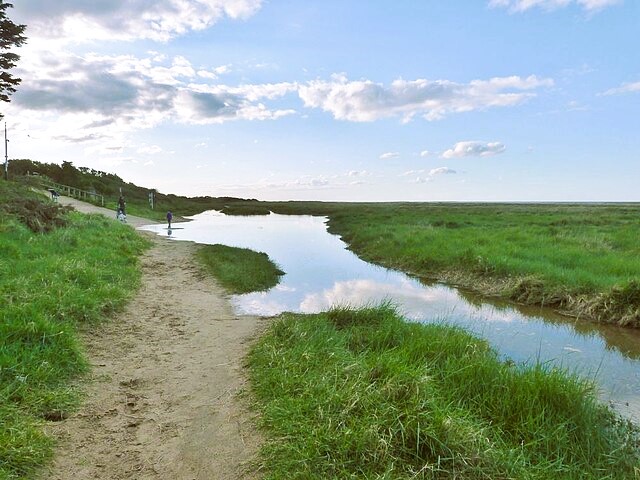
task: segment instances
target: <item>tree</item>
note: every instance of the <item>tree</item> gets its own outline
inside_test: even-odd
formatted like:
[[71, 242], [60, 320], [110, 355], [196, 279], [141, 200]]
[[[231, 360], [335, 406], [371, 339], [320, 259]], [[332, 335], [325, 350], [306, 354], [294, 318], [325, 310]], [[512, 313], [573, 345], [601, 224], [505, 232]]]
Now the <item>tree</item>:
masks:
[[81, 175], [79, 171], [73, 166], [72, 162], [68, 161], [63, 161], [61, 167], [61, 172], [58, 181], [65, 185], [74, 186], [78, 188], [82, 187], [81, 182]]
[[8, 8], [13, 7], [12, 3], [5, 3], [0, 0], [0, 97], [0, 101], [9, 102], [9, 96], [16, 91], [15, 87], [20, 83], [21, 79], [13, 76], [8, 71], [15, 66], [20, 57], [16, 53], [6, 52], [13, 47], [19, 47], [27, 40], [23, 34], [26, 26], [16, 24], [7, 17], [6, 12]]

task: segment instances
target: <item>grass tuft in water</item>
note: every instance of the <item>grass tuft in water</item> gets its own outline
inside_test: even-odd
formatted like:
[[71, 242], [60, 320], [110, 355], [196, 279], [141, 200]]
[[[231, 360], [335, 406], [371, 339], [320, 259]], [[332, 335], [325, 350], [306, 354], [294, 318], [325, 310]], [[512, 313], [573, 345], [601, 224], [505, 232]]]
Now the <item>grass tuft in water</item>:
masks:
[[197, 253], [198, 258], [205, 267], [226, 289], [235, 294], [240, 294], [267, 290], [277, 285], [284, 272], [277, 267], [269, 258], [266, 253], [245, 249], [216, 244], [202, 246]]
[[261, 454], [266, 478], [377, 478], [394, 479], [429, 478], [625, 479], [638, 478], [640, 437], [637, 428], [621, 420], [597, 401], [591, 383], [544, 365], [522, 366], [501, 362], [488, 344], [453, 326], [406, 323], [390, 305], [354, 310], [344, 306], [319, 315], [283, 314], [254, 347], [249, 357], [251, 379], [267, 440]]

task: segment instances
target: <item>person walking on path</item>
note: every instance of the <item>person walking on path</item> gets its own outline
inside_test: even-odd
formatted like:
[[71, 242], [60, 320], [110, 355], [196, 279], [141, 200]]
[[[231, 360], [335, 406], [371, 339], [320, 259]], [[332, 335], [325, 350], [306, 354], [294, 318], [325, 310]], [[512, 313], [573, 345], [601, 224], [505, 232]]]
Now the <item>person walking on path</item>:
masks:
[[173, 216], [171, 211], [168, 211], [166, 216], [168, 224], [168, 228], [171, 229], [171, 223]]
[[123, 196], [121, 194], [118, 200], [118, 211], [122, 213], [124, 215], [126, 215], [125, 209], [126, 205], [126, 203]]

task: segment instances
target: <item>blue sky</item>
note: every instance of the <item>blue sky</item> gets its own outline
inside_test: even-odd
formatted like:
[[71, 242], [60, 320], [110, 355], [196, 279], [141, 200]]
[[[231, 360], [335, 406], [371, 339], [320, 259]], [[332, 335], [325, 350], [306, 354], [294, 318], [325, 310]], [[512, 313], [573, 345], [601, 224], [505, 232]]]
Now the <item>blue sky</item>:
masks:
[[237, 196], [267, 200], [430, 201], [640, 201], [640, 135], [640, 55], [638, 45], [640, 2], [633, 0], [491, 0], [429, 1], [133, 0], [80, 1], [19, 0], [9, 16], [27, 25], [28, 44], [18, 50], [22, 57], [16, 72], [24, 80], [9, 104], [2, 105], [10, 134], [10, 157], [59, 163], [63, 161], [119, 174], [123, 179], [167, 193], [190, 195]]

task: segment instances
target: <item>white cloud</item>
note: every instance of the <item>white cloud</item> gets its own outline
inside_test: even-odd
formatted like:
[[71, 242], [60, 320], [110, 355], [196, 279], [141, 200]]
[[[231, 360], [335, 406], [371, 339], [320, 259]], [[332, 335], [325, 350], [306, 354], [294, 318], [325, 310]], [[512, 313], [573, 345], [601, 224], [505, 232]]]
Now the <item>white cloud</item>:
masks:
[[[263, 190], [265, 189], [272, 190], [276, 189], [281, 190], [306, 190], [327, 187], [331, 185], [330, 180], [324, 176], [313, 176], [305, 175], [292, 181], [278, 182], [274, 182], [268, 179], [265, 179], [253, 184], [245, 185], [240, 186], [243, 188], [248, 188], [256, 190]], [[236, 188], [239, 186], [228, 186], [231, 188]]]
[[428, 183], [432, 181], [433, 180], [432, 177], [428, 176], [420, 176], [415, 178], [414, 183], [422, 184], [423, 183]]
[[192, 83], [178, 90], [174, 104], [177, 115], [180, 120], [187, 123], [198, 124], [222, 123], [231, 120], [264, 120], [275, 119], [296, 113], [294, 109], [283, 109], [271, 110], [259, 101], [264, 99], [271, 100], [281, 97], [292, 91], [296, 90], [297, 84], [284, 82], [275, 84], [240, 85], [236, 87], [218, 84], [214, 85]]
[[423, 169], [417, 170], [410, 170], [403, 173], [398, 176], [405, 177], [412, 177], [410, 181], [412, 183], [427, 183], [433, 181], [435, 176], [449, 174], [456, 174], [457, 172], [451, 168], [445, 167], [439, 167], [427, 171]]
[[204, 30], [223, 18], [240, 19], [248, 18], [260, 9], [263, 0], [122, 0], [102, 1], [70, 0], [61, 1], [43, 0], [22, 0], [16, 3], [16, 20], [29, 24], [29, 36], [61, 39], [75, 43], [94, 40], [110, 41], [117, 40], [149, 39], [157, 41], [166, 41], [173, 37], [192, 31]]
[[164, 151], [163, 150], [162, 148], [156, 145], [142, 145], [137, 149], [137, 153], [139, 154], [148, 155], [155, 155], [160, 153]]
[[295, 179], [286, 181], [273, 181], [273, 175], [250, 184], [220, 185], [216, 187], [227, 191], [245, 190], [258, 191], [285, 191], [289, 192], [294, 191], [308, 191], [334, 189], [343, 189], [366, 184], [369, 185], [373, 182], [368, 181], [366, 177], [373, 177], [372, 173], [365, 170], [328, 175], [303, 175]]
[[371, 280], [354, 279], [335, 282], [332, 287], [320, 292], [306, 294], [300, 304], [300, 310], [305, 313], [313, 313], [326, 310], [337, 305], [345, 305], [356, 306], [376, 304], [386, 301], [391, 298], [403, 307], [403, 313], [409, 313], [411, 318], [415, 318], [417, 312], [423, 313], [426, 304], [428, 306], [439, 300], [444, 301], [451, 298], [451, 293], [446, 291], [428, 290], [420, 287], [409, 280], [403, 280], [397, 283], [384, 283]]
[[204, 70], [199, 70], [197, 73], [198, 76], [207, 79], [213, 80], [218, 79], [218, 75], [212, 72], [211, 72]]
[[310, 180], [308, 184], [311, 186], [315, 187], [326, 186], [330, 184], [329, 180], [325, 179], [327, 178], [314, 178]]
[[503, 153], [506, 149], [505, 145], [499, 142], [489, 142], [489, 143], [474, 141], [463, 141], [455, 144], [452, 148], [445, 151], [442, 155], [443, 158], [457, 158], [475, 156], [479, 156], [483, 157], [495, 155]]
[[640, 81], [636, 82], [630, 83], [625, 83], [618, 87], [607, 90], [601, 95], [616, 95], [630, 93], [640, 92]]
[[54, 137], [55, 140], [57, 140], [68, 143], [83, 143], [96, 141], [104, 139], [109, 137], [105, 135], [94, 133], [89, 133], [87, 134], [65, 135], [59, 135]]
[[431, 154], [431, 152], [427, 150], [424, 150], [420, 152], [420, 156], [424, 158], [430, 156]]
[[572, 111], [586, 111], [590, 108], [586, 106], [579, 102], [580, 101], [572, 100], [574, 101], [569, 101], [566, 106], [566, 110], [571, 112]]
[[[87, 128], [97, 128], [111, 126], [117, 123], [130, 123], [151, 124], [158, 114], [164, 117], [167, 110], [171, 110], [177, 79], [168, 73], [171, 67], [155, 66], [150, 58], [137, 59], [131, 56], [101, 56], [90, 54], [84, 57], [60, 52], [53, 58], [45, 52], [31, 52], [23, 58], [18, 74], [27, 79], [12, 99], [20, 109], [61, 114], [92, 114], [91, 120], [86, 122]], [[179, 58], [175, 63], [184, 69], [184, 62]]]
[[54, 148], [74, 148], [103, 169], [113, 168], [136, 156], [148, 156], [160, 153], [157, 147], [141, 145], [131, 141], [132, 135], [140, 129], [149, 129], [164, 123], [179, 122], [193, 124], [210, 124], [236, 120], [263, 120], [274, 119], [294, 113], [291, 109], [272, 108], [270, 104], [296, 86], [277, 84], [231, 86], [208, 84], [208, 80], [199, 77], [185, 57], [169, 57], [152, 52], [141, 58], [129, 55], [76, 55], [60, 51], [53, 55], [46, 51], [39, 51], [32, 46], [23, 56], [15, 73], [25, 80], [2, 112], [12, 120], [12, 129], [16, 138], [29, 135], [29, 148], [47, 150]]
[[522, 12], [534, 8], [539, 8], [550, 11], [576, 4], [588, 12], [595, 12], [614, 5], [622, 3], [622, 0], [490, 0], [489, 6], [494, 8], [499, 7], [506, 8], [513, 12]]
[[[115, 137], [121, 145], [125, 135], [137, 129], [153, 127], [164, 122], [177, 120], [194, 124], [220, 123], [230, 120], [262, 120], [279, 118], [294, 113], [292, 109], [272, 109], [262, 102], [274, 100], [296, 89], [295, 83], [231, 86], [196, 83], [197, 74], [189, 61], [181, 56], [170, 58], [150, 52], [148, 57], [139, 58], [129, 55], [112, 56], [89, 54], [83, 56], [60, 52], [54, 57], [41, 51], [29, 50], [16, 72], [23, 78], [29, 78], [12, 98], [7, 110], [17, 123], [32, 131], [36, 130], [51, 139], [68, 143], [99, 142], [112, 142]], [[107, 147], [96, 148], [96, 152], [103, 152]], [[61, 136], [60, 131], [75, 132]]]
[[233, 87], [220, 84], [190, 84], [189, 88], [196, 92], [217, 95], [221, 95], [240, 96], [245, 98], [250, 101], [256, 101], [262, 99], [274, 99], [285, 95], [290, 92], [295, 92], [299, 86], [294, 82], [283, 82], [271, 84], [246, 84]]
[[425, 173], [425, 170], [423, 169], [419, 169], [421, 170], [410, 170], [403, 173], [398, 176], [410, 176], [421, 175]]
[[215, 80], [219, 78], [219, 76], [230, 72], [230, 65], [223, 65], [209, 70], [199, 70], [196, 74], [200, 77], [212, 80]]
[[231, 70], [231, 65], [224, 65], [214, 68], [214, 72], [218, 75], [221, 75], [229, 73]]
[[400, 156], [399, 152], [385, 152], [379, 156], [380, 159], [385, 160], [396, 158], [397, 158]]
[[270, 110], [262, 103], [252, 103], [250, 99], [239, 94], [225, 93], [213, 93], [201, 92], [188, 89], [181, 89], [176, 95], [174, 103], [175, 111], [179, 119], [184, 123], [199, 124], [223, 123], [232, 120], [267, 120], [279, 118], [296, 113], [291, 109]]
[[433, 176], [445, 174], [454, 174], [458, 173], [454, 170], [450, 168], [446, 167], [437, 167], [439, 168], [431, 169], [429, 172], [429, 176]]
[[316, 80], [300, 86], [298, 92], [305, 105], [312, 108], [319, 108], [332, 114], [336, 119], [361, 122], [373, 121], [384, 118], [401, 117], [403, 121], [409, 121], [417, 115], [429, 120], [437, 120], [453, 113], [467, 112], [494, 107], [504, 107], [518, 105], [534, 95], [531, 91], [539, 88], [553, 86], [553, 80], [531, 76], [524, 78], [516, 76], [494, 78], [487, 80], [474, 80], [467, 84], [456, 83], [446, 80], [431, 81], [423, 79], [408, 81], [397, 79], [388, 87], [368, 80], [350, 81], [343, 75], [333, 75], [331, 81]]

